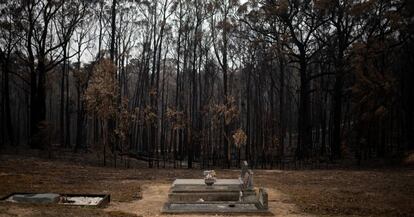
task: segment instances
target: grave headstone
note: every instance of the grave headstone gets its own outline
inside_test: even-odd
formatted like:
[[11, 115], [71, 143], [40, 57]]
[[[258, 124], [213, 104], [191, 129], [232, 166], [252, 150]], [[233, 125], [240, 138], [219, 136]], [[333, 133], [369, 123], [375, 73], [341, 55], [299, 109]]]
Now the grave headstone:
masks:
[[241, 167], [241, 173], [240, 177], [244, 177], [245, 173], [249, 172], [248, 171], [248, 165], [247, 161], [243, 161]]
[[243, 161], [241, 170], [241, 174], [240, 179], [242, 183], [242, 190], [253, 190], [254, 186], [253, 179], [253, 171], [248, 168], [248, 164], [247, 161]]
[[264, 209], [268, 209], [268, 195], [265, 189], [264, 188], [260, 188], [259, 191], [258, 197], [259, 205]]

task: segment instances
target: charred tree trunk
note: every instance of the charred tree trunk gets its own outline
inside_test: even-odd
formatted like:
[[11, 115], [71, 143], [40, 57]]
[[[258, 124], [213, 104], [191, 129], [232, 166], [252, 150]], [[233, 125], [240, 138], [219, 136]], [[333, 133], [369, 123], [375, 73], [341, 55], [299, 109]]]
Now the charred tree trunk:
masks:
[[[12, 123], [11, 115], [10, 94], [10, 87], [9, 83], [10, 79], [9, 74], [10, 76], [10, 70], [9, 66], [10, 60], [11, 50], [8, 50], [5, 59], [3, 59], [3, 72], [4, 76], [3, 81], [2, 87], [3, 85], [3, 99], [2, 101], [4, 108], [2, 107], [3, 112], [2, 115], [3, 116], [2, 121], [5, 121], [5, 125], [1, 121], [2, 126], [5, 126], [5, 129], [2, 133], [4, 132], [4, 137], [2, 138], [7, 138], [10, 145], [15, 145], [14, 131]], [[2, 57], [0, 56], [0, 58], [4, 58]]]
[[286, 131], [285, 104], [285, 65], [284, 60], [282, 55], [279, 59], [280, 78], [279, 85], [280, 83], [279, 100], [279, 114], [280, 122], [279, 131], [280, 129], [279, 137], [280, 149], [279, 153], [282, 158], [284, 155], [285, 144], [284, 143]]
[[307, 71], [307, 64], [305, 50], [304, 46], [298, 46], [301, 54], [300, 57], [300, 92], [298, 122], [298, 135], [297, 152], [296, 154], [299, 159], [308, 158], [309, 156], [309, 150], [312, 145], [312, 129], [311, 124], [310, 101], [310, 96], [309, 98], [310, 90], [310, 82], [308, 78]]
[[69, 68], [68, 64], [69, 64], [67, 59], [68, 53], [67, 49], [68, 47], [69, 46], [65, 45], [63, 47], [64, 50], [63, 54], [64, 62], [63, 60], [64, 73], [66, 76], [66, 102], [65, 113], [65, 117], [66, 123], [65, 121], [66, 127], [65, 146], [66, 148], [70, 148], [71, 144], [71, 110], [70, 94], [69, 83]]

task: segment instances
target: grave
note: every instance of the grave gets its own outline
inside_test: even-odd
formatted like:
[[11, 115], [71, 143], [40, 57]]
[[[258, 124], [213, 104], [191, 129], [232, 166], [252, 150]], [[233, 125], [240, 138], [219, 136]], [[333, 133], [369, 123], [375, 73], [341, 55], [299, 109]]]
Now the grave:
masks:
[[60, 195], [59, 194], [49, 193], [41, 193], [39, 194], [15, 194], [9, 197], [9, 198], [5, 200], [10, 202], [27, 203], [37, 203], [44, 204], [57, 203], [59, 200]]
[[241, 214], [245, 213], [266, 214], [271, 214], [268, 210], [268, 197], [265, 188], [255, 188], [253, 182], [253, 172], [248, 167], [247, 162], [243, 162], [240, 177], [237, 179], [217, 179], [214, 171], [204, 171], [204, 179], [177, 179], [173, 182], [168, 195], [168, 200], [162, 209], [162, 213], [170, 213], [168, 214], [179, 213], [237, 213]]
[[82, 206], [105, 207], [110, 201], [110, 195], [104, 194], [67, 194], [45, 193], [14, 193], [0, 199], [2, 201], [14, 203], [22, 203], [45, 204], [56, 204], [63, 205]]

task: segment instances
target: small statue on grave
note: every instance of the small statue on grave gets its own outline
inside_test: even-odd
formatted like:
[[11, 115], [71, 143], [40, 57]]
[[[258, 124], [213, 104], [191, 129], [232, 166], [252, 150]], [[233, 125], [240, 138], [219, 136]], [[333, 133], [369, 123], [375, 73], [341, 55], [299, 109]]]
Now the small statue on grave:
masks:
[[253, 171], [249, 169], [248, 170], [248, 165], [247, 161], [243, 161], [241, 170], [241, 174], [240, 178], [239, 178], [242, 184], [241, 185], [242, 190], [253, 190], [254, 187], [253, 182]]
[[208, 170], [203, 172], [205, 184], [209, 186], [213, 185], [216, 181], [216, 172], [213, 170]]

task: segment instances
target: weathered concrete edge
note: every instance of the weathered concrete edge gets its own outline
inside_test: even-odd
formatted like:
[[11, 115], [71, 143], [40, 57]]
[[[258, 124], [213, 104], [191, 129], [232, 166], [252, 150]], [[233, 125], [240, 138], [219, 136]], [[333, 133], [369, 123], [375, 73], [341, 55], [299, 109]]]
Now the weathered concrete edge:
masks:
[[168, 203], [165, 203], [161, 210], [162, 215], [163, 214], [204, 214], [208, 215], [215, 214], [239, 215], [251, 215], [270, 216], [274, 216], [274, 214], [268, 209], [263, 209], [251, 210], [247, 210], [241, 211], [243, 210], [237, 211], [236, 209], [234, 210], [211, 210], [207, 209], [191, 210], [173, 210], [169, 209], [169, 205], [173, 204], [177, 204], [176, 203], [172, 203], [166, 202]]

